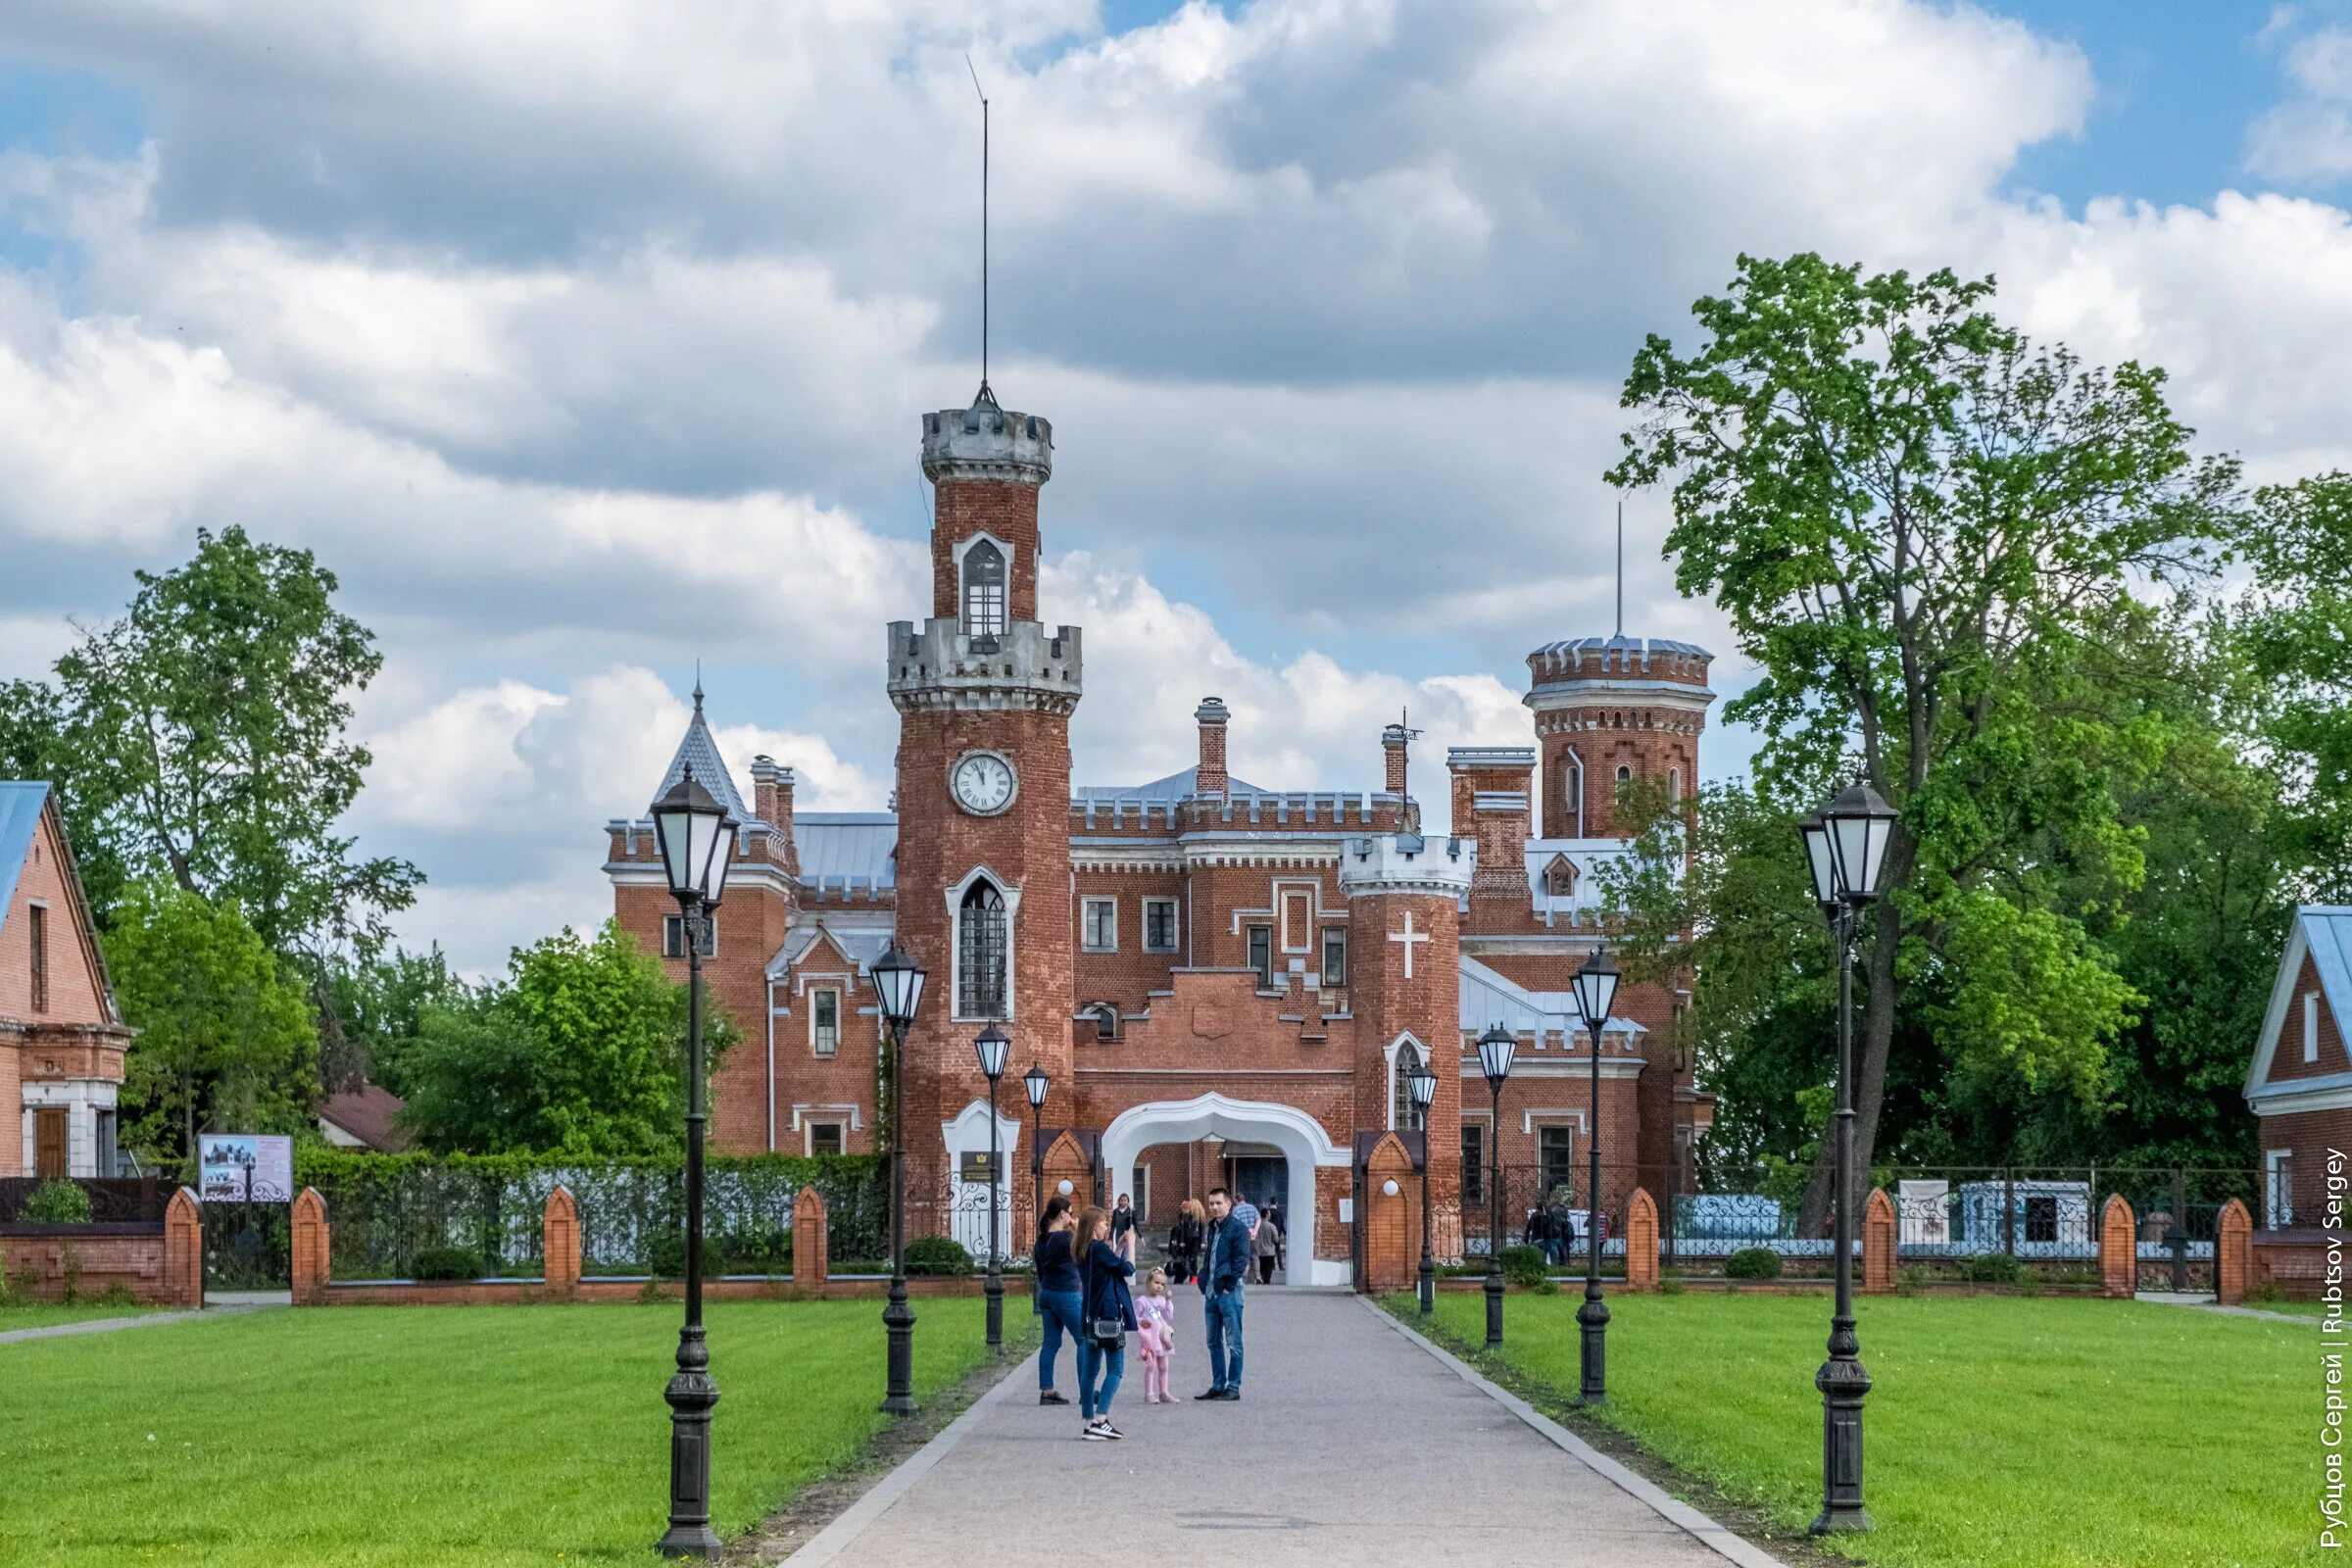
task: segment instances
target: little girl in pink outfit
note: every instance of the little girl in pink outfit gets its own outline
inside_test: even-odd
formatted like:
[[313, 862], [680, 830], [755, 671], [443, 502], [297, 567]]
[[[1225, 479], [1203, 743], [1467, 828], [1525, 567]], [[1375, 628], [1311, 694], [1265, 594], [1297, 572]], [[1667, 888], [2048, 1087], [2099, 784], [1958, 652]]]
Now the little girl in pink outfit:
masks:
[[1135, 1302], [1139, 1346], [1145, 1370], [1146, 1402], [1174, 1402], [1169, 1391], [1169, 1369], [1174, 1348], [1174, 1309], [1165, 1269], [1155, 1267], [1149, 1272], [1146, 1291]]

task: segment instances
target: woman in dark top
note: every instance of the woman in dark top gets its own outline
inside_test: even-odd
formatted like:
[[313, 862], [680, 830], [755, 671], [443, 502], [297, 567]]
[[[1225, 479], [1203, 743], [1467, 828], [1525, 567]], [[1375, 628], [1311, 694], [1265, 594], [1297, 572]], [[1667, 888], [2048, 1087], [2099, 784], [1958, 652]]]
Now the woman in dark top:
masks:
[[1204, 1217], [1198, 1200], [1187, 1199], [1181, 1207], [1179, 1219], [1171, 1230], [1168, 1246], [1168, 1270], [1172, 1284], [1190, 1284], [1198, 1278], [1205, 1232]]
[[1125, 1333], [1135, 1333], [1137, 1325], [1128, 1280], [1136, 1266], [1108, 1244], [1109, 1217], [1101, 1207], [1091, 1206], [1081, 1212], [1072, 1245], [1083, 1244], [1080, 1253], [1085, 1304], [1077, 1357], [1081, 1383], [1082, 1438], [1088, 1441], [1115, 1441], [1124, 1437], [1109, 1421], [1110, 1406], [1123, 1377], [1124, 1347], [1098, 1345], [1091, 1330], [1097, 1321], [1116, 1321]]
[[1137, 1219], [1128, 1195], [1120, 1194], [1110, 1214], [1110, 1230], [1109, 1239], [1113, 1249], [1130, 1262], [1134, 1261]]
[[1073, 1255], [1069, 1198], [1056, 1195], [1047, 1202], [1032, 1256], [1036, 1283], [1035, 1309], [1043, 1320], [1043, 1342], [1039, 1362], [1040, 1404], [1064, 1406], [1070, 1401], [1054, 1390], [1055, 1366], [1065, 1332], [1076, 1345], [1084, 1342], [1081, 1277]]

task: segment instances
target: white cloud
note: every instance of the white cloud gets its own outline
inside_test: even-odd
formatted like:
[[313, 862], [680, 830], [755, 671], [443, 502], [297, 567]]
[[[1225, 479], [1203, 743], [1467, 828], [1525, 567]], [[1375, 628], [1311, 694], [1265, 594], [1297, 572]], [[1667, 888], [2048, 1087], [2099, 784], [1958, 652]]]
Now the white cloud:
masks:
[[[2284, 48], [2281, 65], [2294, 89], [2289, 97], [2258, 118], [2248, 130], [2246, 164], [2254, 173], [2280, 181], [2321, 183], [2352, 174], [2352, 28], [2322, 26], [2294, 37]], [[2294, 30], [2290, 19], [2276, 19], [2264, 35], [2269, 39]]]

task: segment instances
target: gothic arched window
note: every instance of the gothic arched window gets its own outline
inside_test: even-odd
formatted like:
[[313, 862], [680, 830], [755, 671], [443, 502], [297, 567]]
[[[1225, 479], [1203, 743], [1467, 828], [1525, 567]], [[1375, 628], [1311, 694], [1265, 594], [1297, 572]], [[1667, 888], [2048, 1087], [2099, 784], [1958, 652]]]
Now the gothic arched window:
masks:
[[1006, 561], [1002, 551], [993, 543], [983, 538], [972, 545], [964, 554], [962, 564], [962, 629], [968, 637], [1001, 637], [1006, 632], [1007, 618]]
[[1409, 1077], [1422, 1062], [1422, 1056], [1412, 1042], [1408, 1041], [1399, 1045], [1395, 1056], [1392, 1069], [1391, 1127], [1396, 1130], [1418, 1130], [1422, 1125], [1421, 1116], [1411, 1098]]
[[1006, 912], [1003, 895], [985, 878], [975, 881], [963, 897], [957, 911], [957, 1016], [968, 1018], [1001, 1018], [1005, 1016], [1007, 938]]

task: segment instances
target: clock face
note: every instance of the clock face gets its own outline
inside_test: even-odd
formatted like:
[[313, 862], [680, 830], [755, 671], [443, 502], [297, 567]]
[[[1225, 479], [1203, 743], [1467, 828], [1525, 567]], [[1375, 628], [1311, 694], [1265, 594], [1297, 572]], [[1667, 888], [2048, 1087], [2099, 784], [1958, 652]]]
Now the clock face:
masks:
[[1004, 758], [995, 753], [977, 752], [965, 756], [956, 763], [952, 775], [952, 790], [956, 803], [971, 813], [986, 815], [1001, 812], [1011, 803], [1015, 787], [1015, 775], [1011, 763]]

